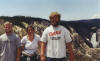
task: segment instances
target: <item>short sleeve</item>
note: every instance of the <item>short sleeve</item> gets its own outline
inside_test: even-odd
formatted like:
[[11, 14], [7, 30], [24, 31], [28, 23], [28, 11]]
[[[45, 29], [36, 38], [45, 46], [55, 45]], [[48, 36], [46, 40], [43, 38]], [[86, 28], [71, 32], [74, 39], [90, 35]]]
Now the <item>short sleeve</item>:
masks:
[[18, 35], [16, 35], [17, 39], [16, 37], [16, 42], [17, 48], [21, 47], [21, 43], [20, 38]]
[[[2, 39], [0, 35], [0, 49], [2, 48], [3, 45], [2, 45]], [[0, 50], [1, 51], [1, 50]]]
[[47, 33], [47, 29], [45, 29], [40, 40], [42, 42], [47, 42], [48, 34]]
[[40, 41], [40, 36], [38, 36], [38, 41]]
[[0, 35], [0, 42], [2, 40]]
[[72, 41], [70, 34], [70, 33], [66, 28], [64, 34], [66, 35], [64, 36], [66, 41], [66, 43], [68, 43]]
[[36, 39], [39, 43], [40, 39], [40, 36], [38, 35], [36, 35], [37, 39]]
[[23, 44], [27, 43], [26, 42], [26, 38], [28, 37], [24, 36], [21, 40], [21, 46], [23, 46]]

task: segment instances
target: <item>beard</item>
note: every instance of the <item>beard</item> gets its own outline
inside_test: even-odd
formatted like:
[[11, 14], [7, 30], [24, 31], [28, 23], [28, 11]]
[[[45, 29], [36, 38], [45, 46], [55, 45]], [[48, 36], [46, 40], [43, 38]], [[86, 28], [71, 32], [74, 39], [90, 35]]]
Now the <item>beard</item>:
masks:
[[52, 24], [55, 28], [56, 27], [61, 23], [59, 22], [54, 22], [56, 23], [52, 22], [54, 23], [51, 22], [51, 26]]

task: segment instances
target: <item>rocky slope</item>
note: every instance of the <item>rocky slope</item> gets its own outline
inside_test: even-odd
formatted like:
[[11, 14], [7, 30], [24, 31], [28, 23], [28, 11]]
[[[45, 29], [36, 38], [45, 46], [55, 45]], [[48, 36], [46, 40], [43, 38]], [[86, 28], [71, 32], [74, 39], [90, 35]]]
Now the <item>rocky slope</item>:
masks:
[[[91, 37], [93, 33], [97, 31], [98, 28], [99, 30], [100, 26], [100, 19], [87, 19], [89, 20], [84, 20], [68, 21], [62, 21], [61, 24], [62, 25], [66, 27], [71, 33], [71, 34], [73, 41], [73, 47], [75, 58], [76, 61], [99, 61], [100, 59], [100, 48], [91, 48], [93, 47], [91, 43], [90, 42]], [[0, 19], [0, 35], [4, 33], [3, 24], [5, 21], [9, 21], [13, 23], [14, 25], [14, 32], [16, 32], [20, 37], [21, 39], [25, 34], [26, 36], [26, 32], [25, 30], [27, 26], [31, 24], [32, 25], [34, 26], [36, 33], [40, 35], [41, 36], [44, 29], [50, 24], [48, 20], [39, 18], [27, 17], [23, 16], [19, 16], [9, 17], [1, 16]]]

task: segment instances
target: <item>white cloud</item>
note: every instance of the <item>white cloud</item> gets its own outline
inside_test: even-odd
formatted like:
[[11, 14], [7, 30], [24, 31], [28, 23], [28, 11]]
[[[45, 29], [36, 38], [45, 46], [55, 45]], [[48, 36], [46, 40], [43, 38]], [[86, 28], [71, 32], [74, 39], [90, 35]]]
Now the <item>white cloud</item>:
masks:
[[97, 20], [99, 18], [100, 20], [100, 13], [99, 15], [95, 15], [89, 18], [94, 19], [96, 18]]

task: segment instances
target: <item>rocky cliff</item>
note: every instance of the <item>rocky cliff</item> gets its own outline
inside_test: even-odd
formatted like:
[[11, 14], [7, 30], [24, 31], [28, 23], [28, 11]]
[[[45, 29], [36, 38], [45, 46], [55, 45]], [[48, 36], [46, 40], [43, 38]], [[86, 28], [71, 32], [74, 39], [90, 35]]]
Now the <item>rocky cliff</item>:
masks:
[[[99, 61], [100, 59], [100, 46], [98, 46], [98, 48], [93, 48], [93, 44], [91, 42], [91, 38], [93, 33], [97, 33], [96, 32], [100, 27], [100, 19], [88, 19], [86, 20], [82, 20], [66, 21], [61, 21], [61, 22], [60, 24], [64, 26], [70, 31], [72, 39], [73, 39], [73, 47], [75, 58], [76, 61]], [[9, 21], [13, 23], [14, 27], [14, 32], [16, 32], [20, 37], [21, 39], [25, 34], [26, 36], [26, 32], [25, 30], [27, 26], [31, 24], [32, 25], [34, 26], [35, 30], [35, 32], [41, 36], [43, 31], [46, 27], [50, 25], [49, 20], [38, 18], [29, 17], [21, 16], [7, 17], [9, 16], [4, 17], [6, 16], [1, 16], [0, 19], [0, 35], [4, 33], [3, 24], [5, 21]]]

